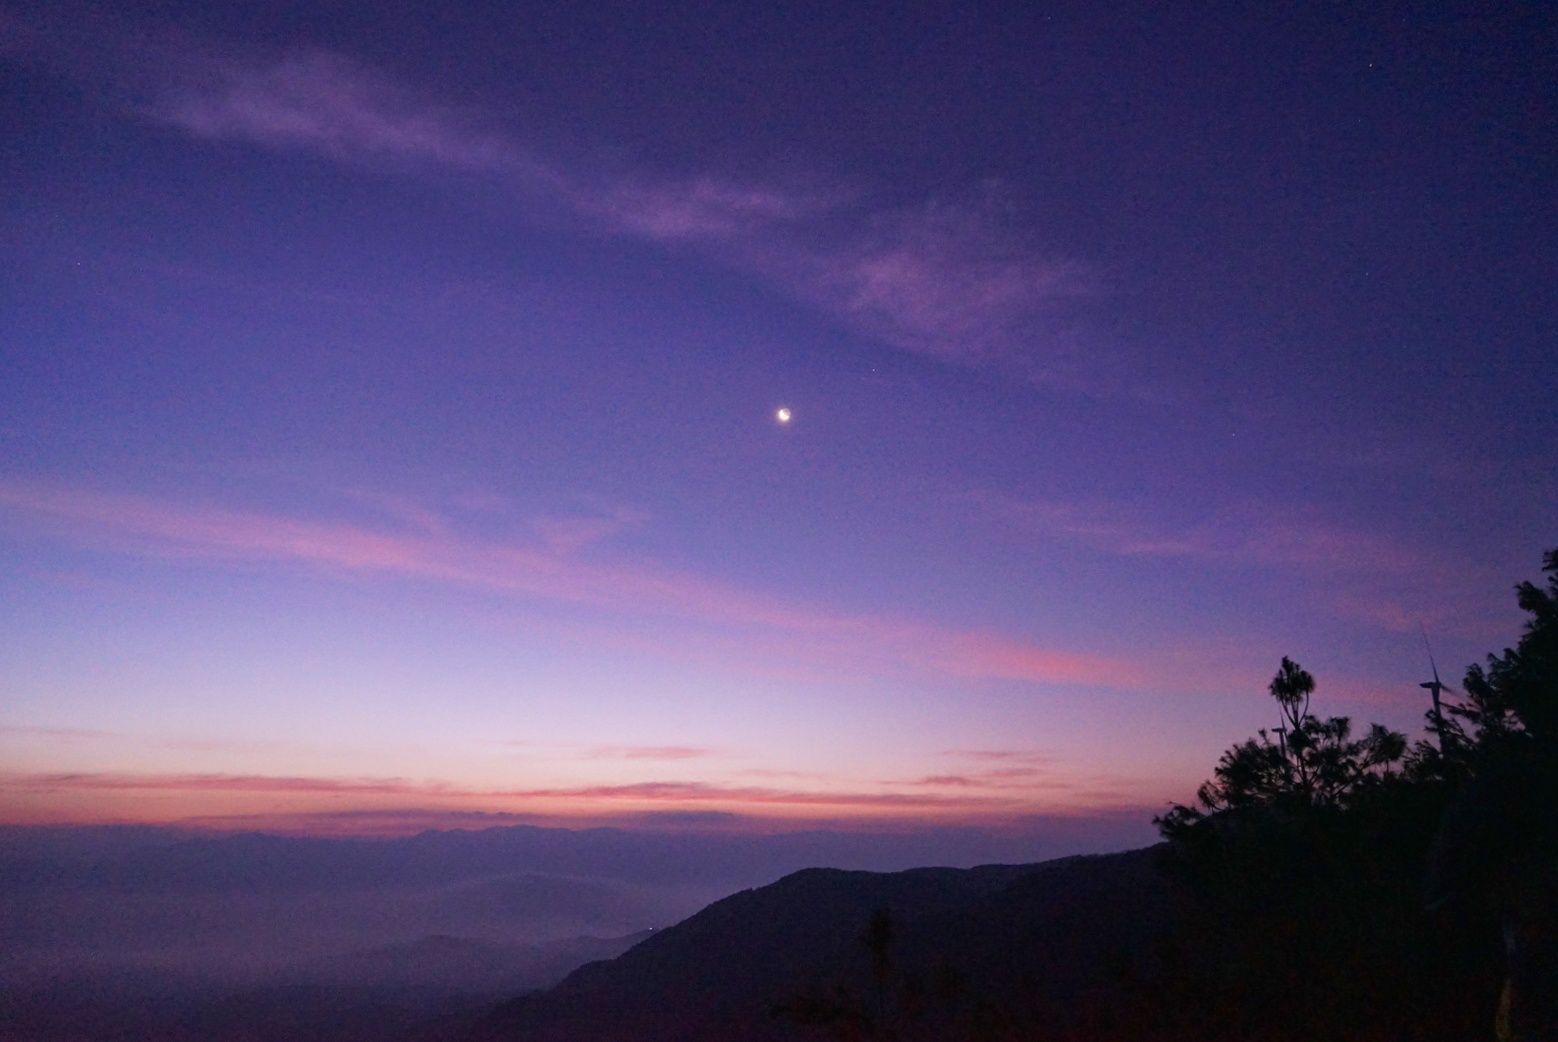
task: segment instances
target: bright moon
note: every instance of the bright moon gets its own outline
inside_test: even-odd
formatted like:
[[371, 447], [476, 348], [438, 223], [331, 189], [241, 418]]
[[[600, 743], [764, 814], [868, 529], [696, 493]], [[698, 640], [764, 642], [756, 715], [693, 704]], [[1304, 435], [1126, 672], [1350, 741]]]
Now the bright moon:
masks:
[[791, 421], [792, 415], [791, 410], [787, 407], [780, 407], [775, 414], [777, 421], [781, 424], [787, 424]]

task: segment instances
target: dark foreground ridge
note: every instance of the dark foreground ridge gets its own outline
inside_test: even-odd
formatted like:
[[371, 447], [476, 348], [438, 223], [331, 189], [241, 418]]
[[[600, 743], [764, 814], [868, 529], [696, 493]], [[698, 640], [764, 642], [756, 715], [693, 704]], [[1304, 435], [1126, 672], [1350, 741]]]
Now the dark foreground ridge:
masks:
[[1545, 1042], [1558, 1038], [1558, 650], [1558, 549], [1544, 555], [1545, 584], [1520, 583], [1517, 602], [1530, 616], [1517, 645], [1467, 670], [1460, 697], [1447, 701], [1435, 667], [1427, 735], [1416, 742], [1376, 724], [1356, 735], [1349, 718], [1314, 712], [1315, 677], [1285, 656], [1268, 688], [1282, 724], [1227, 749], [1191, 805], [1176, 805], [1156, 820], [1168, 843], [1128, 853], [964, 870], [924, 869], [888, 874], [812, 869], [727, 898], [610, 961], [585, 965], [553, 989], [512, 1000], [479, 1020], [466, 1042], [777, 1042], [782, 1039], [1100, 1042], [1387, 1042], [1459, 1042], [1477, 1038]]
[[751, 1042], [796, 1038], [865, 1037], [921, 1038], [998, 1037], [1020, 1025], [1071, 1028], [1084, 1000], [1146, 958], [1169, 919], [1169, 888], [1156, 866], [1158, 849], [1109, 855], [1073, 857], [1039, 864], [877, 873], [808, 868], [763, 888], [736, 893], [642, 942], [614, 960], [586, 965], [553, 990], [520, 997], [491, 1012], [467, 1037], [470, 1042], [598, 1042], [609, 1039]]

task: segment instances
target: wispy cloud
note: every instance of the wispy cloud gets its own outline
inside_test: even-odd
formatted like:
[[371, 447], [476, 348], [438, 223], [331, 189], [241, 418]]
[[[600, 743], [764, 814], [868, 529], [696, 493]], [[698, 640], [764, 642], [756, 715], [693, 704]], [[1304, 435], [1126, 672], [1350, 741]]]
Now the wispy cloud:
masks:
[[111, 732], [93, 729], [52, 727], [17, 725], [0, 725], [0, 735], [7, 735], [69, 742], [102, 740], [118, 737]]
[[520, 599], [582, 607], [636, 618], [649, 616], [694, 623], [700, 632], [740, 632], [780, 651], [816, 656], [827, 662], [874, 663], [887, 672], [924, 671], [971, 680], [999, 679], [1136, 688], [1149, 681], [1153, 673], [1134, 661], [1085, 652], [1039, 646], [999, 633], [953, 629], [929, 622], [882, 615], [843, 615], [754, 593], [648, 561], [558, 551], [544, 543], [507, 545], [454, 534], [450, 525], [410, 533], [347, 523], [179, 504], [149, 497], [46, 484], [0, 481], [0, 510], [44, 524], [53, 534], [144, 555], [182, 556], [219, 562], [258, 561], [333, 572], [403, 578], [497, 591]]
[[1042, 248], [1016, 195], [995, 179], [918, 202], [879, 204], [858, 187], [830, 184], [793, 185], [744, 181], [709, 171], [682, 176], [558, 161], [541, 154], [492, 110], [448, 104], [426, 89], [401, 81], [344, 54], [316, 48], [266, 56], [184, 39], [155, 50], [159, 60], [147, 63], [140, 49], [104, 46], [105, 65], [90, 75], [118, 77], [136, 98], [131, 108], [145, 118], [204, 141], [233, 141], [278, 151], [310, 154], [363, 168], [477, 176], [514, 193], [519, 215], [558, 214], [614, 234], [692, 250], [772, 284], [865, 336], [916, 354], [958, 365], [1002, 364], [1042, 380], [1074, 368], [1069, 342], [1075, 301], [1097, 294], [1099, 280], [1085, 265]]
[[669, 745], [627, 745], [623, 746], [598, 746], [589, 750], [588, 757], [595, 759], [653, 760], [683, 760], [703, 758], [715, 755], [716, 751], [708, 747]]
[[910, 782], [910, 785], [940, 787], [976, 787], [982, 784], [979, 780], [965, 775], [928, 775]]
[[741, 241], [779, 226], [794, 225], [817, 218], [832, 209], [829, 199], [766, 186], [743, 185], [704, 176], [689, 181], [643, 184], [625, 180], [594, 191], [574, 189], [574, 198], [580, 208], [599, 215], [621, 231], [660, 241], [716, 242]]
[[1053, 356], [1066, 352], [1064, 317], [1075, 301], [1097, 293], [1096, 279], [1078, 262], [1043, 255], [1021, 232], [1020, 207], [994, 182], [961, 198], [935, 200], [894, 212], [870, 214], [844, 244], [803, 257], [795, 280], [803, 292], [862, 332], [904, 349], [956, 364], [1012, 361], [1015, 355]]
[[1024, 790], [1032, 792], [1111, 787], [1121, 784], [1121, 779], [1116, 778], [1088, 780], [1050, 768], [1026, 765], [960, 772], [925, 775], [902, 783], [913, 787], [1000, 790]]
[[537, 803], [554, 809], [563, 804], [663, 804], [894, 810], [995, 808], [1011, 802], [991, 797], [893, 791], [807, 790], [672, 780], [621, 784], [511, 788], [474, 788], [435, 781], [421, 781], [396, 777], [347, 778], [229, 774], [178, 774], [71, 772], [0, 775], [0, 790], [41, 792], [96, 791], [132, 794], [137, 792], [238, 793], [376, 797], [386, 796], [486, 803], [491, 810], [515, 810], [510, 804]]
[[[659, 832], [688, 830], [743, 835], [770, 835], [804, 829], [825, 829], [835, 838], [842, 833], [899, 840], [911, 835], [945, 836], [950, 829], [958, 835], [1001, 837], [1013, 842], [1011, 849], [1063, 851], [1103, 847], [1119, 850], [1151, 841], [1150, 817], [1163, 809], [1159, 803], [1148, 802], [1054, 810], [971, 816], [966, 824], [953, 819], [939, 826], [917, 821], [910, 833], [899, 816], [884, 816], [789, 813], [782, 817], [708, 808], [598, 809], [592, 813], [574, 814], [476, 810], [411, 804], [362, 809], [256, 810], [252, 812], [197, 814], [174, 819], [173, 823], [189, 829], [258, 831], [308, 836], [379, 837], [415, 834], [430, 829], [472, 830], [525, 824], [549, 827], [619, 827]], [[993, 852], [976, 855], [984, 861], [1014, 856]]]
[[544, 546], [554, 554], [569, 555], [609, 539], [628, 529], [641, 525], [648, 518], [642, 512], [617, 509], [604, 514], [541, 517], [531, 523]]
[[1274, 565], [1317, 566], [1400, 573], [1424, 569], [1429, 562], [1428, 556], [1387, 537], [1331, 521], [1314, 509], [1300, 504], [1284, 504], [1280, 511], [1264, 505], [1246, 504], [1222, 509], [1201, 519], [1176, 526], [1167, 524], [1143, 506], [1117, 503], [1081, 503], [1050, 500], [1025, 500], [998, 493], [980, 492], [972, 498], [998, 520], [1021, 529], [1066, 537], [1118, 556], [1185, 558]]
[[974, 760], [1006, 762], [1017, 761], [1037, 763], [1049, 761], [1049, 757], [1037, 752], [1029, 750], [997, 749], [954, 749], [946, 751], [943, 755]]
[[1234, 503], [1177, 524], [1166, 522], [1145, 504], [1023, 499], [983, 490], [969, 496], [995, 523], [1031, 536], [1065, 540], [1120, 558], [1175, 560], [1230, 567], [1252, 567], [1324, 581], [1310, 584], [1326, 611], [1394, 633], [1414, 633], [1423, 624], [1437, 632], [1479, 639], [1497, 638], [1508, 627], [1504, 614], [1488, 611], [1488, 596], [1498, 590], [1501, 576], [1449, 552], [1434, 552], [1408, 538], [1337, 521], [1313, 504]]
[[528, 161], [508, 138], [449, 107], [434, 103], [360, 64], [330, 52], [313, 50], [290, 53], [269, 63], [212, 62], [201, 79], [164, 89], [143, 111], [151, 117], [201, 138], [246, 140], [270, 148], [307, 150], [348, 161], [412, 160], [465, 170], [518, 172], [550, 178], [542, 166]]

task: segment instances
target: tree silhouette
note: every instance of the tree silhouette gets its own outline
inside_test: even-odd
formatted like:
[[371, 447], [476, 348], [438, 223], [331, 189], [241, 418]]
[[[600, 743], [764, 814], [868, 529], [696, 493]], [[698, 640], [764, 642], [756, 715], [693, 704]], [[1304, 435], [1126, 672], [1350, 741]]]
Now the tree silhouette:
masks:
[[1516, 586], [1518, 603], [1530, 615], [1517, 646], [1468, 669], [1464, 684], [1467, 699], [1449, 710], [1466, 725], [1461, 767], [1466, 778], [1444, 814], [1427, 867], [1424, 893], [1430, 905], [1445, 913], [1497, 920], [1504, 950], [1506, 981], [1500, 1005], [1501, 1037], [1524, 1039], [1558, 1038], [1558, 823], [1553, 812], [1558, 803], [1558, 593], [1558, 550], [1545, 553], [1546, 589], [1527, 581]]
[[1312, 675], [1285, 656], [1267, 689], [1282, 713], [1275, 739], [1263, 728], [1258, 735], [1225, 751], [1214, 769], [1214, 777], [1199, 788], [1196, 807], [1177, 804], [1154, 820], [1166, 838], [1175, 838], [1203, 822], [1209, 814], [1265, 808], [1297, 812], [1314, 808], [1341, 808], [1362, 788], [1390, 778], [1408, 749], [1405, 736], [1374, 723], [1362, 737], [1354, 739], [1350, 718], [1342, 716], [1319, 719], [1309, 711], [1316, 684]]
[[1467, 698], [1465, 703], [1451, 708], [1450, 712], [1474, 726], [1484, 746], [1523, 735], [1546, 744], [1558, 742], [1558, 548], [1545, 553], [1542, 567], [1547, 576], [1545, 589], [1529, 581], [1516, 585], [1518, 605], [1530, 615], [1517, 646], [1488, 657], [1486, 667], [1475, 665], [1469, 667], [1463, 683]]

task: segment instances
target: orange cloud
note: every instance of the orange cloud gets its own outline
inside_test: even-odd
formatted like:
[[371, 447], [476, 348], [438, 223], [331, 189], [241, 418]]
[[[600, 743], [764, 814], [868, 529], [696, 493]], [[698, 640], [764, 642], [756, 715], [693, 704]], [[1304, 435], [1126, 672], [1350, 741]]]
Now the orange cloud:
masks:
[[1104, 776], [1007, 778], [999, 770], [968, 775], [936, 775], [909, 781], [812, 787], [681, 780], [649, 780], [626, 783], [481, 788], [444, 781], [389, 777], [345, 777], [209, 773], [40, 772], [0, 774], [0, 823], [147, 823], [217, 827], [276, 827], [291, 831], [356, 831], [367, 835], [403, 832], [394, 822], [441, 820], [498, 823], [529, 821], [578, 826], [657, 820], [711, 824], [740, 818], [743, 828], [903, 826], [928, 823], [996, 825], [1036, 814], [1086, 814], [1143, 803], [1140, 783]]
[[314, 816], [394, 817], [415, 810], [416, 815], [493, 816], [581, 823], [601, 822], [651, 814], [698, 815], [727, 814], [776, 822], [991, 821], [1048, 808], [1031, 793], [1020, 799], [1011, 794], [918, 792], [846, 789], [804, 789], [677, 780], [656, 780], [628, 783], [492, 789], [393, 777], [344, 778], [198, 773], [182, 774], [77, 772], [0, 774], [0, 822], [212, 824], [221, 821], [304, 819]]
[[0, 775], [0, 788], [18, 791], [106, 790], [124, 792], [155, 790], [186, 792], [242, 792], [418, 796], [459, 800], [478, 799], [498, 801], [607, 801], [701, 803], [710, 802], [767, 805], [910, 807], [962, 805], [985, 801], [952, 797], [886, 792], [864, 792], [781, 789], [757, 786], [734, 786], [692, 781], [649, 781], [623, 784], [501, 789], [478, 789], [434, 781], [420, 781], [396, 777], [374, 778], [345, 778], [220, 774], [138, 774], [103, 772], [75, 772]]

